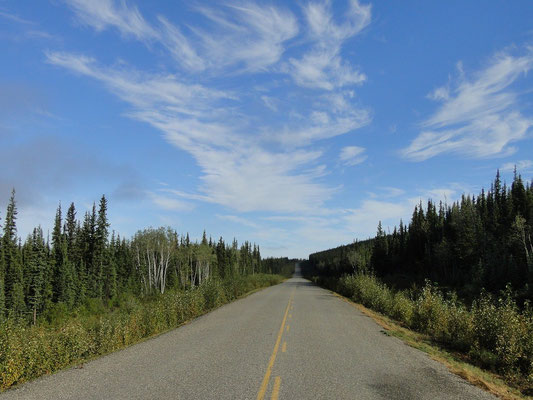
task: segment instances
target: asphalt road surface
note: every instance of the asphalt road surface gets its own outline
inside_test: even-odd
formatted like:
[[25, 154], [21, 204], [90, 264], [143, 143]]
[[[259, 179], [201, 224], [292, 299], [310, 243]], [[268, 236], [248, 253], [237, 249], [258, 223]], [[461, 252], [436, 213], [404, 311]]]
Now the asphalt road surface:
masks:
[[470, 399], [495, 399], [490, 395], [452, 374], [442, 365], [432, 360], [425, 354], [404, 344], [399, 339], [383, 334], [382, 328], [351, 305], [296, 275], [292, 279], [222, 307], [182, 327], [155, 338], [71, 369], [27, 383], [0, 395], [0, 400], [19, 399], [203, 399]]

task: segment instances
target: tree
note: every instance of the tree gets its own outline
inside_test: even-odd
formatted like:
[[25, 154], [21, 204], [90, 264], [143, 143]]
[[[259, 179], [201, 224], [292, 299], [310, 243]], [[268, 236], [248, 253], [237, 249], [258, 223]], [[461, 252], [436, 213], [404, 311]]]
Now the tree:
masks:
[[62, 217], [61, 202], [57, 208], [52, 235], [53, 272], [53, 283], [54, 301], [57, 301], [62, 295], [63, 288], [61, 287], [64, 271], [62, 270], [64, 266], [63, 259], [64, 253], [63, 255], [62, 244], [63, 240], [61, 226], [62, 228]]
[[49, 266], [42, 229], [39, 227], [34, 229], [30, 239], [30, 252], [28, 262], [29, 283], [28, 300], [28, 304], [31, 308], [33, 316], [33, 323], [36, 323], [37, 314], [43, 310], [45, 305], [45, 300], [47, 296], [47, 292], [50, 288], [47, 282], [47, 278]]
[[71, 203], [66, 216], [64, 230], [64, 234], [66, 238], [67, 246], [67, 254], [69, 259], [73, 260], [77, 258], [75, 254], [75, 241], [77, 230], [76, 212], [74, 203]]
[[388, 255], [388, 245], [387, 238], [384, 231], [383, 232], [381, 221], [379, 221], [377, 229], [377, 234], [374, 243], [373, 251], [371, 261], [372, 265], [376, 272], [381, 274], [386, 272], [387, 267]]
[[141, 280], [144, 294], [150, 294], [156, 292], [165, 293], [167, 273], [173, 253], [177, 247], [177, 237], [171, 228], [162, 228], [156, 229], [150, 228], [142, 231], [138, 231], [134, 237], [132, 243], [132, 247], [135, 252], [135, 257], [136, 267]]
[[[107, 251], [109, 223], [107, 219], [107, 201], [104, 195], [100, 199], [98, 215], [96, 221], [94, 243], [94, 251], [93, 268], [91, 278], [93, 280], [92, 295], [94, 297], [102, 298], [104, 291], [104, 279], [116, 279], [116, 270], [114, 274], [110, 269], [109, 251]], [[112, 283], [108, 283], [108, 287], [111, 286], [116, 287], [116, 281]]]
[[68, 236], [62, 233], [62, 215], [61, 204], [59, 204], [56, 214], [52, 237], [52, 250], [54, 266], [53, 273], [53, 279], [54, 297], [56, 302], [63, 302], [69, 307], [73, 307], [76, 297], [76, 272], [73, 263], [69, 260], [68, 251]]
[[24, 295], [24, 282], [22, 258], [17, 241], [16, 230], [16, 221], [17, 211], [15, 197], [15, 191], [13, 188], [7, 209], [3, 234], [1, 251], [5, 274], [5, 305], [10, 315], [17, 317], [21, 317], [26, 310]]

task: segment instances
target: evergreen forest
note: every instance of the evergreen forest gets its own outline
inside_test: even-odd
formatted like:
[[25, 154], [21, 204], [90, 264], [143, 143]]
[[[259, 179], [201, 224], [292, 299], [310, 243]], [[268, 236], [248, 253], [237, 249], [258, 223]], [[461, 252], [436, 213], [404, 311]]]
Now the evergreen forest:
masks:
[[193, 288], [213, 279], [220, 280], [260, 273], [277, 274], [290, 264], [287, 259], [261, 259], [259, 246], [245, 241], [240, 247], [235, 239], [228, 245], [222, 237], [215, 241], [204, 232], [201, 242], [192, 242], [188, 234], [180, 235], [172, 228], [148, 228], [138, 232], [129, 240], [111, 231], [107, 216], [108, 202], [104, 195], [97, 206], [93, 204], [92, 211], [84, 213], [82, 221], [78, 220], [75, 205], [71, 204], [64, 215], [60, 204], [57, 210], [51, 236], [44, 234], [41, 227], [36, 227], [23, 243], [17, 235], [16, 221], [17, 211], [14, 190], [5, 215], [0, 243], [0, 320], [10, 317], [36, 321], [37, 317], [57, 308], [69, 310], [84, 304], [89, 300], [111, 301], [125, 293], [141, 296], [162, 294], [168, 289], [185, 289]]
[[499, 171], [487, 192], [483, 189], [477, 196], [462, 195], [462, 199], [451, 204], [437, 203], [430, 199], [424, 204], [420, 202], [414, 209], [411, 220], [407, 225], [402, 221], [390, 232], [385, 231], [379, 221], [376, 237], [312, 254], [309, 259], [310, 274], [337, 277], [359, 271], [371, 271], [386, 282], [400, 288], [409, 288], [413, 283], [422, 284], [427, 279], [458, 292], [466, 299], [477, 296], [482, 289], [492, 293], [500, 293], [509, 283], [522, 300], [531, 299], [533, 294], [533, 187], [530, 182], [525, 183], [516, 170], [511, 185], [502, 182]]

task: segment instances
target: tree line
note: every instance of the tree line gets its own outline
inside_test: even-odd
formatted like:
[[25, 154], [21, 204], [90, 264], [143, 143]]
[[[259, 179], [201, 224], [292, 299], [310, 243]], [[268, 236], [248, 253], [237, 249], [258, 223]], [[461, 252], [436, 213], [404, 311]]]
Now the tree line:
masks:
[[162, 293], [169, 288], [183, 290], [193, 288], [211, 280], [222, 280], [258, 273], [280, 273], [286, 269], [286, 259], [272, 259], [262, 260], [259, 246], [246, 241], [240, 247], [236, 239], [227, 244], [221, 236], [218, 241], [214, 241], [204, 233], [200, 242], [190, 240], [189, 234], [179, 235], [176, 230], [169, 228], [148, 228], [137, 232], [131, 239], [127, 239], [111, 230], [107, 215], [108, 202], [105, 196], [101, 197], [98, 207], [94, 203], [91, 211], [85, 212], [82, 220], [78, 220], [76, 207], [72, 202], [64, 215], [60, 204], [56, 213], [51, 236], [45, 236], [41, 227], [36, 227], [23, 243], [17, 235], [17, 210], [14, 189], [6, 210], [0, 243], [0, 320], [10, 317], [36, 321], [37, 317], [58, 304], [67, 309], [73, 309], [90, 299], [109, 300], [126, 293], [144, 296]]
[[449, 204], [441, 202], [437, 204], [430, 198], [425, 205], [421, 202], [415, 207], [409, 224], [400, 223], [392, 232], [385, 232], [380, 221], [374, 238], [316, 253], [309, 255], [308, 274], [337, 277], [360, 271], [370, 271], [392, 284], [408, 286], [413, 282], [421, 282], [428, 279], [457, 290], [468, 296], [473, 296], [483, 288], [491, 292], [498, 292], [510, 283], [522, 299], [533, 299], [533, 185], [529, 182], [524, 183], [522, 176], [515, 171], [511, 186], [501, 181], [499, 170], [487, 193], [484, 189], [477, 196], [463, 195], [460, 200]]

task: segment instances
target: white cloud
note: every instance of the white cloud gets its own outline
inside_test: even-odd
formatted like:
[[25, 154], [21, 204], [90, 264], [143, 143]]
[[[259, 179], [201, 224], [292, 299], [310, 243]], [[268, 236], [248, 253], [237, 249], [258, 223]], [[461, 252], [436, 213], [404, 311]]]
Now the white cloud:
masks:
[[259, 225], [245, 218], [234, 215], [216, 215], [219, 219], [232, 222], [249, 227], [253, 228], [257, 228], [260, 226]]
[[336, 49], [320, 49], [304, 55], [302, 59], [297, 59], [291, 58], [290, 63], [292, 67], [291, 73], [296, 83], [300, 86], [330, 90], [348, 85], [360, 84], [366, 81], [366, 75], [356, 70], [353, 70], [347, 62], [343, 62]]
[[162, 26], [162, 30], [163, 34], [161, 39], [176, 61], [187, 69], [200, 72], [204, 70], [206, 66], [204, 60], [198, 55], [196, 50], [182, 33], [179, 28], [170, 23], [167, 19], [160, 15], [159, 20]]
[[[188, 200], [215, 203], [240, 212], [262, 211], [303, 215], [322, 214], [324, 204], [340, 189], [323, 183], [318, 179], [328, 173], [321, 162], [322, 152], [305, 148], [314, 142], [348, 133], [369, 123], [371, 119], [370, 111], [354, 104], [354, 91], [340, 90], [343, 86], [362, 83], [366, 77], [342, 58], [341, 49], [344, 42], [364, 29], [370, 22], [370, 7], [353, 0], [342, 20], [334, 21], [329, 7], [313, 3], [304, 9], [309, 30], [305, 41], [293, 42], [294, 46], [305, 46], [303, 59], [281, 63], [289, 41], [299, 34], [299, 26], [294, 15], [288, 9], [252, 2], [240, 2], [217, 6], [192, 6], [190, 10], [198, 14], [204, 25], [176, 25], [167, 17], [157, 16], [151, 24], [130, 1], [122, 0], [64, 0], [75, 13], [79, 21], [98, 30], [115, 29], [124, 37], [137, 39], [151, 50], [159, 44], [168, 53], [169, 57], [177, 74], [147, 73], [130, 68], [123, 62], [104, 67], [91, 57], [63, 52], [46, 52], [46, 58], [49, 63], [101, 82], [112, 93], [130, 106], [126, 115], [158, 129], [168, 143], [190, 154], [201, 169], [197, 192], [187, 193], [169, 187], [147, 194], [153, 203], [165, 210], [183, 211], [190, 207]], [[303, 86], [325, 89], [326, 94], [308, 96], [309, 111], [298, 117], [298, 105], [286, 111], [290, 118], [281, 120], [280, 126], [266, 135], [262, 117], [242, 112], [250, 98], [247, 89], [238, 84], [230, 90], [218, 90], [210, 84], [222, 77], [270, 71], [278, 73], [285, 71]], [[267, 84], [259, 99], [275, 113], [288, 102], [271, 95], [272, 85]], [[353, 148], [344, 150], [342, 162], [350, 166], [360, 162], [364, 154], [354, 154]], [[289, 101], [304, 90], [291, 83], [283, 87]], [[305, 78], [305, 70], [311, 63], [319, 67], [314, 78], [312, 70]], [[220, 217], [243, 223], [242, 217], [228, 215]], [[329, 14], [323, 16], [318, 12], [323, 9]], [[282, 146], [272, 146], [273, 140]], [[302, 73], [296, 78], [297, 68]]]
[[275, 140], [287, 146], [305, 146], [315, 141], [334, 137], [348, 133], [369, 124], [371, 120], [371, 115], [369, 110], [355, 106], [349, 101], [353, 95], [349, 92], [344, 93], [330, 93], [324, 96], [317, 98], [315, 105], [316, 109], [312, 109], [306, 118], [296, 118], [296, 125], [288, 125], [276, 133], [269, 132], [268, 136], [271, 140]]
[[264, 95], [260, 97], [263, 102], [267, 108], [274, 112], [277, 112], [278, 110], [277, 102], [275, 98], [268, 96]]
[[226, 110], [216, 102], [221, 98], [228, 99], [228, 94], [211, 90], [199, 85], [185, 85], [172, 76], [153, 76], [120, 69], [101, 68], [91, 58], [63, 53], [47, 53], [48, 62], [101, 81], [115, 94], [133, 106], [130, 116], [148, 123], [163, 132], [168, 142], [190, 153], [203, 171], [201, 193], [198, 199], [217, 203], [242, 212], [258, 210], [285, 212], [304, 212], [321, 206], [333, 193], [335, 189], [314, 182], [315, 177], [323, 173], [320, 167], [307, 169], [319, 159], [321, 152], [315, 151], [270, 152], [261, 147], [255, 138], [238, 132], [235, 126], [228, 125]]
[[504, 164], [500, 167], [500, 171], [505, 172], [510, 172], [514, 171], [515, 167], [518, 173], [529, 171], [531, 171], [531, 170], [533, 166], [533, 160], [522, 160], [514, 162], [509, 162]]
[[16, 22], [20, 24], [29, 25], [34, 25], [36, 24], [32, 21], [24, 19], [14, 14], [9, 13], [2, 11], [0, 11], [0, 17]]
[[332, 189], [313, 182], [315, 176], [313, 171], [308, 172], [302, 171], [303, 167], [316, 160], [322, 153], [302, 151], [286, 153], [273, 153], [257, 148], [244, 148], [231, 152], [225, 152], [212, 149], [194, 149], [193, 154], [205, 173], [201, 178], [203, 182], [201, 190], [210, 201], [244, 212], [260, 210], [264, 211], [287, 212], [305, 212], [321, 206], [333, 193]]
[[125, 0], [120, 1], [108, 0], [64, 0], [73, 10], [81, 23], [93, 27], [96, 31], [101, 31], [109, 27], [115, 27], [124, 35], [129, 36], [133, 36], [139, 40], [148, 40], [155, 39], [160, 35], [145, 20], [137, 8], [133, 6], [129, 6]]
[[148, 196], [157, 207], [169, 211], [175, 211], [179, 212], [188, 211], [192, 210], [194, 207], [191, 203], [185, 202], [178, 199], [166, 196], [151, 192], [147, 192]]
[[397, 197], [405, 194], [405, 190], [399, 188], [391, 187], [382, 187], [383, 192], [381, 195], [381, 197], [391, 198], [392, 197]]
[[528, 48], [524, 56], [513, 56], [507, 53], [497, 53], [486, 68], [480, 71], [470, 80], [464, 79], [461, 66], [459, 82], [456, 88], [451, 91], [448, 87], [438, 88], [429, 96], [435, 100], [442, 101], [442, 105], [435, 113], [422, 123], [422, 131], [402, 153], [404, 157], [414, 161], [422, 161], [443, 153], [455, 153], [474, 158], [504, 156], [514, 153], [517, 149], [510, 144], [523, 139], [533, 124], [533, 119], [522, 114], [518, 104], [518, 95], [509, 87], [533, 67], [533, 48]]
[[[435, 188], [427, 191], [423, 194], [423, 198], [422, 200], [424, 204], [424, 200], [431, 199], [435, 203], [441, 202], [445, 203], [449, 203], [453, 202], [456, 198], [458, 193], [456, 189], [450, 188]], [[413, 198], [413, 201], [419, 199], [421, 198]]]
[[299, 59], [291, 58], [287, 67], [295, 82], [300, 86], [330, 90], [348, 85], [353, 85], [362, 83], [366, 80], [366, 76], [341, 58], [340, 52], [343, 42], [356, 35], [370, 23], [371, 17], [371, 5], [362, 5], [356, 0], [352, 0], [348, 11], [345, 15], [345, 23], [339, 24], [334, 22], [329, 2], [323, 3], [309, 3], [304, 9], [309, 29], [310, 37], [315, 43], [314, 47]]
[[347, 214], [344, 216], [344, 220], [354, 233], [354, 237], [362, 238], [375, 236], [378, 223], [380, 220], [384, 229], [390, 228], [391, 230], [399, 224], [400, 218], [407, 222], [413, 211], [414, 205], [417, 203], [409, 200], [397, 201], [393, 202], [373, 200], [364, 200], [358, 209], [347, 210]]
[[75, 72], [94, 78], [106, 84], [110, 90], [125, 101], [142, 110], [153, 107], [163, 111], [168, 111], [190, 117], [204, 115], [207, 111], [212, 112], [216, 101], [222, 99], [233, 99], [232, 95], [218, 90], [210, 89], [198, 84], [186, 84], [180, 81], [173, 75], [163, 75], [145, 74], [132, 70], [127, 70], [123, 68], [103, 68], [97, 65], [94, 59], [86, 56], [59, 52], [47, 52], [46, 56], [49, 63], [63, 67]]
[[432, 99], [433, 100], [438, 101], [442, 100], [445, 101], [449, 100], [450, 96], [449, 91], [449, 87], [439, 87], [429, 94], [428, 93], [428, 98]]
[[355, 146], [347, 146], [342, 148], [339, 157], [341, 162], [345, 165], [349, 166], [353, 166], [361, 163], [365, 161], [367, 157], [364, 153], [366, 148]]
[[243, 69], [249, 71], [263, 70], [278, 62], [284, 51], [284, 43], [298, 34], [298, 26], [295, 18], [289, 11], [271, 6], [261, 5], [250, 2], [242, 5], [228, 5], [224, 8], [215, 9], [207, 7], [198, 7], [197, 10], [213, 24], [210, 30], [192, 29], [197, 39], [196, 43], [202, 50], [211, 67], [217, 69], [231, 65], [243, 64]]
[[263, 70], [278, 62], [284, 51], [284, 42], [294, 37], [298, 32], [298, 25], [294, 16], [289, 11], [271, 6], [256, 4], [252, 2], [227, 5], [216, 9], [206, 6], [198, 7], [194, 9], [211, 23], [207, 30], [189, 27], [191, 34], [186, 37], [180, 29], [163, 16], [157, 16], [158, 24], [151, 24], [147, 22], [136, 7], [130, 5], [124, 0], [63, 0], [74, 11], [79, 21], [100, 31], [113, 27], [119, 30], [123, 35], [132, 37], [144, 42], [157, 41], [168, 50], [176, 62], [186, 69], [195, 72], [201, 72], [208, 68], [216, 70], [230, 66], [241, 66], [243, 70], [252, 71]]

